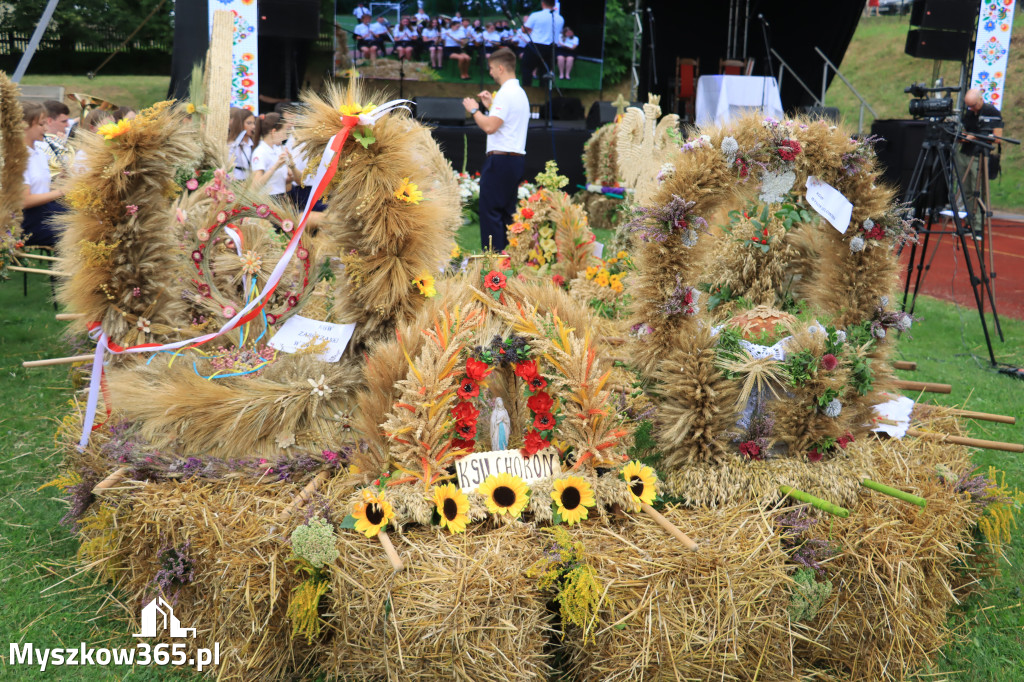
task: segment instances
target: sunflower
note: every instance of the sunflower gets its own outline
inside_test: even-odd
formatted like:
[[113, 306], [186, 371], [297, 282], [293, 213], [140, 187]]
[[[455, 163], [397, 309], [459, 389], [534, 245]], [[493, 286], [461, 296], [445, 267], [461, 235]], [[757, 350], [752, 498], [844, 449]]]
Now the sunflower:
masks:
[[341, 105], [339, 108], [339, 112], [344, 116], [358, 116], [364, 113], [368, 113], [377, 108], [375, 104], [369, 103], [364, 107], [357, 102], [352, 102], [354, 103]]
[[110, 140], [123, 134], [131, 129], [131, 121], [128, 119], [123, 119], [116, 123], [109, 123], [102, 125], [97, 129], [97, 133], [102, 136], [107, 140]]
[[509, 473], [491, 474], [478, 488], [477, 492], [485, 497], [485, 501], [488, 511], [495, 514], [507, 514], [518, 519], [528, 502], [528, 487], [522, 479]]
[[595, 507], [595, 499], [593, 491], [589, 483], [580, 476], [570, 476], [563, 479], [557, 479], [553, 482], [554, 488], [550, 494], [556, 505], [558, 513], [567, 524], [572, 525], [588, 517], [588, 507]]
[[368, 488], [362, 491], [362, 500], [354, 505], [353, 515], [356, 520], [355, 529], [369, 537], [377, 535], [395, 516], [392, 506], [385, 498], [383, 494]]
[[629, 461], [622, 470], [622, 474], [629, 487], [635, 510], [639, 511], [641, 504], [652, 504], [657, 494], [656, 486], [657, 478], [653, 469], [636, 461]]
[[440, 525], [447, 528], [452, 533], [464, 533], [469, 520], [467, 513], [470, 506], [469, 500], [466, 494], [452, 483], [448, 483], [434, 488], [434, 502], [440, 518]]
[[416, 204], [423, 200], [423, 194], [415, 183], [412, 183], [408, 177], [403, 177], [399, 188], [394, 194], [395, 197], [407, 203]]
[[418, 289], [420, 294], [427, 298], [431, 298], [436, 296], [435, 280], [430, 274], [425, 272], [418, 277], [412, 280], [412, 282]]

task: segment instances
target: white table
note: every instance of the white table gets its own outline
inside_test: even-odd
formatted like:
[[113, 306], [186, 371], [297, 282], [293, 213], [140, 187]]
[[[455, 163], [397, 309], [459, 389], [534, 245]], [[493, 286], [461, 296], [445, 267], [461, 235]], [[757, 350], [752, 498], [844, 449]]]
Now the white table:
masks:
[[699, 78], [696, 93], [696, 125], [701, 126], [723, 124], [750, 111], [762, 111], [764, 116], [770, 116], [778, 120], [783, 118], [783, 111], [777, 82], [775, 77], [723, 75], [706, 75]]

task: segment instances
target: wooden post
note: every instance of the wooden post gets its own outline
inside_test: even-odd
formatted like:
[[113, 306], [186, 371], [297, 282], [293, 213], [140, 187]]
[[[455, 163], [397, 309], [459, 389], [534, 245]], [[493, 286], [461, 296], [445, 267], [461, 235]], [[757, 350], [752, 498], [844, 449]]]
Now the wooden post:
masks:
[[985, 440], [932, 432], [923, 432], [917, 429], [910, 428], [907, 432], [907, 436], [918, 437], [933, 440], [937, 440], [948, 443], [995, 450], [1019, 453], [1024, 453], [1024, 445], [1020, 444]]
[[117, 485], [124, 477], [128, 471], [128, 467], [121, 467], [110, 474], [102, 481], [95, 486], [92, 491], [93, 494], [99, 494]]
[[385, 530], [381, 529], [378, 534], [377, 537], [385, 551], [395, 571], [402, 571], [405, 565], [391, 541]]
[[641, 509], [669, 534], [678, 540], [689, 550], [694, 551], [698, 551], [698, 545], [663, 515], [646, 503], [641, 503]]
[[17, 257], [56, 262], [62, 262], [64, 259], [56, 257], [37, 254], [25, 253], [26, 252], [15, 251], [14, 254]]
[[69, 275], [60, 271], [43, 269], [22, 267], [20, 266], [9, 266], [7, 270], [35, 274], [42, 274], [57, 277], [69, 277]]
[[947, 394], [951, 393], [951, 385], [927, 382], [923, 382], [904, 380], [894, 380], [893, 383], [898, 388], [905, 390], [929, 392]]
[[233, 14], [227, 10], [219, 10], [214, 12], [213, 26], [208, 59], [205, 72], [206, 93], [205, 91], [207, 111], [205, 125], [207, 137], [221, 145], [227, 138], [229, 123], [231, 92], [233, 29]]
[[284, 521], [295, 511], [303, 506], [308, 500], [329, 477], [331, 472], [323, 470], [312, 479], [277, 517], [276, 521], [279, 523]]
[[1003, 415], [979, 412], [955, 408], [940, 408], [932, 405], [919, 403], [915, 406], [915, 410], [921, 408], [922, 414], [928, 414], [934, 407], [950, 414], [968, 419], [979, 420], [1013, 425], [1016, 424], [1016, 419], [1012, 416]]
[[94, 359], [94, 354], [86, 354], [82, 355], [72, 356], [67, 357], [46, 359], [33, 361], [25, 361], [22, 363], [23, 367], [28, 368], [54, 365], [65, 364], [71, 364], [77, 362], [90, 361]]
[[82, 313], [55, 313], [55, 319], [59, 321], [64, 321], [80, 319], [86, 316]]
[[895, 369], [911, 371], [916, 371], [917, 367], [917, 363], [908, 361], [894, 361], [892, 364]]

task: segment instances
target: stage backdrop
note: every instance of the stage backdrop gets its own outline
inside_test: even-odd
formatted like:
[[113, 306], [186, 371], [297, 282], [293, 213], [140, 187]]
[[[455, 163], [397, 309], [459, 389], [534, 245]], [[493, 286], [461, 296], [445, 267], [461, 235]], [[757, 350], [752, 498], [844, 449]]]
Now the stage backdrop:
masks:
[[208, 17], [209, 31], [212, 32], [213, 13], [218, 10], [227, 10], [232, 12], [234, 19], [234, 31], [232, 53], [232, 69], [231, 106], [258, 112], [258, 48], [257, 37], [258, 15], [257, 4], [251, 0], [208, 0]]
[[980, 10], [976, 42], [973, 57], [971, 87], [981, 89], [984, 94], [984, 100], [1000, 109], [1003, 109], [1005, 79], [1009, 53], [1015, 6], [1015, 0], [982, 0]]
[[[605, 0], [563, 0], [558, 7], [567, 25], [580, 40], [575, 53], [575, 61], [570, 80], [555, 80], [560, 90], [575, 89], [599, 90], [601, 86], [603, 59]], [[443, 82], [461, 82], [457, 65], [448, 60], [441, 70], [430, 69], [429, 54], [423, 49], [417, 53], [412, 61], [404, 64], [404, 79], [409, 80], [439, 80]], [[342, 66], [358, 55], [353, 53], [355, 42], [352, 32], [357, 22], [353, 12], [358, 3], [353, 0], [336, 0], [335, 26], [336, 34], [344, 33], [349, 53], [343, 57], [337, 49], [335, 59], [336, 75], [341, 75]], [[366, 64], [357, 65], [357, 71], [365, 78], [402, 79], [403, 66], [391, 55], [377, 61], [376, 68]], [[471, 12], [461, 9], [461, 16], [480, 21], [483, 26], [492, 21], [508, 21], [502, 13], [506, 2], [473, 2], [475, 9]], [[423, 4], [425, 12], [432, 17], [452, 17], [465, 3], [448, 0], [425, 0]], [[398, 3], [378, 2], [365, 2], [364, 6], [372, 11], [372, 21], [382, 14], [393, 28], [399, 22]], [[470, 68], [471, 82], [478, 87], [494, 85], [481, 55], [477, 55]], [[516, 26], [520, 26], [522, 15], [540, 9], [540, 0], [522, 0], [507, 3], [507, 7], [514, 7]], [[416, 3], [404, 2], [404, 16], [410, 16], [416, 13]], [[552, 69], [557, 73], [557, 65], [551, 64]], [[544, 59], [549, 61], [549, 55], [545, 53]]]

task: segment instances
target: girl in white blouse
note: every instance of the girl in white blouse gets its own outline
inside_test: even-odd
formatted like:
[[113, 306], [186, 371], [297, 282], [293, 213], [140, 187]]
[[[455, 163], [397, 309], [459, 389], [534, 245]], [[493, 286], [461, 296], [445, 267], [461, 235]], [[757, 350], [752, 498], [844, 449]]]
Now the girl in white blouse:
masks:
[[439, 42], [438, 19], [431, 19], [428, 27], [422, 29], [420, 36], [423, 46], [428, 48], [430, 56], [430, 64], [432, 68], [440, 69], [443, 68], [443, 49]]
[[265, 115], [260, 123], [260, 141], [252, 156], [252, 175], [254, 187], [265, 187], [267, 193], [278, 200], [283, 199], [282, 195], [288, 192], [294, 179], [299, 176], [294, 163], [284, 143], [288, 135], [289, 126], [279, 114], [271, 112]]
[[579, 43], [579, 39], [567, 25], [561, 34], [558, 38], [556, 44], [557, 62], [560, 79], [571, 79], [571, 73], [575, 58], [574, 55]]
[[256, 119], [252, 112], [241, 108], [231, 107], [230, 112], [228, 138], [229, 151], [234, 160], [233, 178], [240, 181], [247, 179], [251, 171], [252, 156], [255, 148]]

